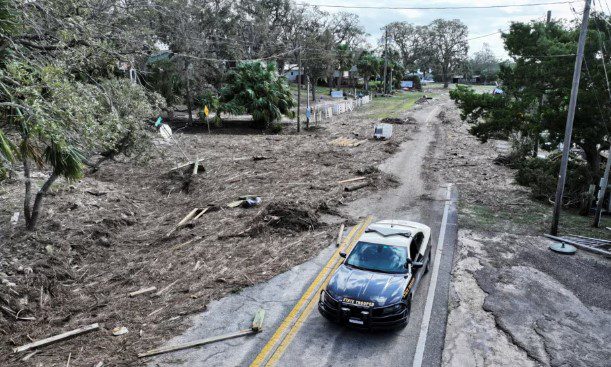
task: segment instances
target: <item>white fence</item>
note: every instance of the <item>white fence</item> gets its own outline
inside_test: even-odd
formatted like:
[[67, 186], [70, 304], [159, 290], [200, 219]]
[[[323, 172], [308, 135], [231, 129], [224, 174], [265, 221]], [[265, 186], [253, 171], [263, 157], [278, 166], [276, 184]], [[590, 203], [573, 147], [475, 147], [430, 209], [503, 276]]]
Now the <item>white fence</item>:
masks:
[[371, 102], [370, 96], [364, 96], [354, 100], [345, 100], [331, 105], [327, 104], [320, 106], [314, 106], [312, 110], [312, 116], [315, 123], [321, 122], [325, 120], [330, 119], [334, 116], [353, 111], [356, 108], [362, 106]]

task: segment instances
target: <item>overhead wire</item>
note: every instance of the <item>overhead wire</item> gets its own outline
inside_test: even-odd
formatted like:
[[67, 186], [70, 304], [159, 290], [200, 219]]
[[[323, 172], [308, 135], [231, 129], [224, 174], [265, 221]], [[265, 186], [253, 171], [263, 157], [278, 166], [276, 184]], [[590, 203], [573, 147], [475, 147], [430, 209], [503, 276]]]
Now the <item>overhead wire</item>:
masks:
[[515, 7], [524, 7], [541, 6], [563, 4], [570, 3], [574, 1], [555, 1], [551, 2], [532, 3], [510, 4], [488, 5], [448, 6], [439, 6], [435, 7], [429, 6], [383, 6], [377, 5], [373, 6], [363, 5], [350, 5], [328, 4], [314, 4], [303, 2], [298, 2], [296, 5], [312, 7], [337, 8], [348, 9], [365, 9], [388, 10], [450, 10], [473, 9], [493, 9]]

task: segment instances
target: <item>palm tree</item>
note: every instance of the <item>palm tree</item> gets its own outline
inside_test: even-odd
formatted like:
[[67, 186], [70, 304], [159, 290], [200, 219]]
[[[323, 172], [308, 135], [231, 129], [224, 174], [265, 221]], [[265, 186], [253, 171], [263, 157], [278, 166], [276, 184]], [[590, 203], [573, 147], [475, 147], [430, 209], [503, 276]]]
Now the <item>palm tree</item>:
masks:
[[363, 53], [357, 62], [357, 66], [359, 74], [363, 76], [365, 85], [365, 90], [369, 91], [368, 90], [369, 84], [369, 79], [376, 76], [383, 62], [383, 60], [369, 52], [363, 52]]
[[293, 117], [293, 108], [295, 103], [285, 78], [278, 75], [275, 63], [270, 63], [265, 66], [260, 62], [247, 62], [239, 65], [227, 75], [227, 84], [220, 91], [220, 105], [217, 111], [238, 114], [246, 113], [252, 115], [254, 124], [261, 128], [267, 128], [273, 122], [281, 119], [283, 115]]

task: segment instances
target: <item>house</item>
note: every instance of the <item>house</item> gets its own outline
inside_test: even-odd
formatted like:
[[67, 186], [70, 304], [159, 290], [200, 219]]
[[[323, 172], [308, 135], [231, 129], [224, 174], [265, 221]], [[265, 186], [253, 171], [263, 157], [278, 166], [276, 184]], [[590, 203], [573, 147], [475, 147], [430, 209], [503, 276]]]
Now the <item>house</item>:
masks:
[[[299, 76], [303, 74], [303, 67], [300, 71], [297, 64], [285, 64], [283, 70], [283, 74], [287, 79], [288, 81], [297, 83], [298, 81]], [[303, 84], [304, 80], [302, 80]]]

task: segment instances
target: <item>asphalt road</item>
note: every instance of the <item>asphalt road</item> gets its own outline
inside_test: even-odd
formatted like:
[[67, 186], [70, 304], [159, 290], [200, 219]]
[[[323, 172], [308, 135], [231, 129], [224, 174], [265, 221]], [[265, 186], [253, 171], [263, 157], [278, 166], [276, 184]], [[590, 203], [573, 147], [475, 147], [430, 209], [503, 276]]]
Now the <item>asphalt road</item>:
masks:
[[[423, 162], [432, 152], [439, 107], [433, 103], [424, 106], [412, 114], [419, 121], [419, 128], [411, 140], [403, 144], [401, 151], [390, 160], [384, 163], [381, 168], [398, 176], [401, 182], [400, 187], [375, 194], [352, 203], [346, 210], [356, 217], [373, 216], [374, 221], [384, 219], [402, 219], [422, 222], [432, 227], [432, 242], [433, 266], [416, 291], [409, 323], [405, 328], [396, 331], [375, 333], [358, 331], [328, 322], [315, 310], [301, 320], [295, 317], [288, 332], [294, 334], [291, 340], [284, 343], [281, 354], [276, 353], [277, 366], [440, 366], [444, 340], [449, 282], [457, 231], [455, 202], [457, 194], [451, 185], [427, 181], [422, 174]], [[277, 276], [265, 283], [254, 286], [210, 304], [206, 312], [195, 317], [192, 327], [184, 334], [169, 341], [167, 346], [248, 328], [257, 309], [266, 309], [265, 330], [258, 334], [158, 356], [151, 360], [150, 366], [249, 366], [266, 346], [271, 338], [336, 250], [335, 246], [329, 246], [314, 259]], [[438, 240], [441, 233], [444, 238], [441, 254], [437, 250], [439, 246]], [[272, 354], [282, 342], [282, 338], [270, 349]], [[268, 355], [263, 361], [270, 360]]]

